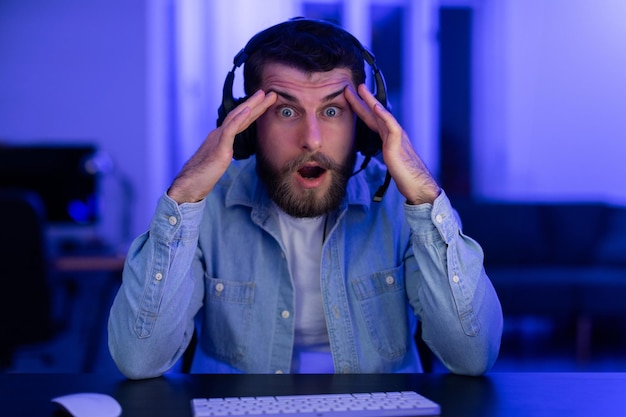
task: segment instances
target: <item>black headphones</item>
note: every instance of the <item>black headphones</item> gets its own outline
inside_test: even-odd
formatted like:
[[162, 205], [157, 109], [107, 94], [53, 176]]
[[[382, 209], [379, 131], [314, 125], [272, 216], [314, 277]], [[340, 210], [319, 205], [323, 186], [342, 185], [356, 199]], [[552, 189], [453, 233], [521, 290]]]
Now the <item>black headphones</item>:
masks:
[[[229, 112], [241, 103], [247, 99], [247, 97], [237, 99], [233, 98], [233, 85], [235, 74], [235, 70], [243, 64], [251, 54], [264, 45], [266, 38], [277, 28], [282, 25], [290, 24], [295, 21], [310, 21], [340, 29], [345, 32], [362, 54], [364, 60], [371, 68], [375, 83], [374, 95], [381, 104], [388, 108], [387, 93], [384, 77], [376, 64], [374, 55], [369, 51], [352, 35], [332, 23], [323, 20], [309, 19], [298, 17], [276, 25], [258, 33], [250, 39], [246, 45], [233, 59], [233, 67], [226, 77], [223, 88], [223, 95], [222, 102], [218, 110], [217, 126], [221, 125]], [[357, 118], [356, 133], [356, 150], [360, 152], [365, 156], [367, 161], [381, 151], [382, 143], [380, 136], [372, 130], [361, 120]], [[233, 146], [234, 154], [234, 159], [245, 159], [256, 153], [256, 127], [254, 123], [244, 131], [236, 135]]]

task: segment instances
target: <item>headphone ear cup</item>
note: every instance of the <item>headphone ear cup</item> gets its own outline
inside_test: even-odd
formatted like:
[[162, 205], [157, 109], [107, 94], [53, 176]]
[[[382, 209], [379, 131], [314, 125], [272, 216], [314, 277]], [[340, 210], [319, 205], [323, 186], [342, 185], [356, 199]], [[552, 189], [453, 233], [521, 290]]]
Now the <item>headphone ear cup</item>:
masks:
[[356, 125], [356, 150], [366, 157], [370, 157], [374, 156], [380, 152], [382, 148], [382, 140], [379, 134], [371, 129], [359, 118], [357, 118]]
[[[245, 130], [235, 136], [233, 146], [233, 158], [237, 160], [248, 158], [256, 152], [256, 125], [254, 122]], [[244, 97], [236, 100], [231, 100], [232, 104], [228, 105], [222, 104], [218, 110], [218, 114], [217, 127], [221, 126], [227, 115], [231, 111], [240, 104], [247, 100], [248, 97]]]
[[[356, 129], [357, 150], [366, 157], [373, 157], [382, 151], [382, 140], [379, 134], [371, 129], [359, 118], [357, 118]], [[384, 77], [376, 65], [373, 55], [363, 47], [362, 49], [363, 55], [366, 62], [372, 67], [374, 76], [375, 86], [375, 97], [386, 109], [391, 110], [387, 99], [386, 85]]]
[[246, 159], [255, 154], [256, 150], [256, 144], [257, 140], [256, 136], [256, 123], [252, 123], [247, 129], [240, 133], [236, 135], [234, 140], [233, 147], [233, 158], [236, 160]]

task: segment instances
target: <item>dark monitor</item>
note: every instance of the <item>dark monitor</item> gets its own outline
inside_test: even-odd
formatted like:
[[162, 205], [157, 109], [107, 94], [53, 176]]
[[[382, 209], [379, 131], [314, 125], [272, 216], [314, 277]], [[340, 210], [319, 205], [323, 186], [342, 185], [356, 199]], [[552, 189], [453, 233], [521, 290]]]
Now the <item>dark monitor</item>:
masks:
[[98, 219], [98, 193], [97, 172], [93, 172], [90, 163], [97, 151], [94, 145], [28, 145], [0, 144], [0, 188], [18, 188], [32, 190], [39, 194], [44, 203], [49, 223], [64, 224], [84, 224], [91, 225], [96, 223]]

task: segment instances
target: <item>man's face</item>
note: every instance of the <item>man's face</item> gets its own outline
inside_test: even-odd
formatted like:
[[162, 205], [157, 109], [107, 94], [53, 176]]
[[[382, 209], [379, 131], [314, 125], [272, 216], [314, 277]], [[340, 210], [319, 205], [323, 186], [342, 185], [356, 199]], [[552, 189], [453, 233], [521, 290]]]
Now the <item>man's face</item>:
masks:
[[340, 68], [327, 72], [309, 74], [282, 64], [272, 63], [265, 66], [262, 89], [266, 92], [274, 91], [278, 96], [277, 101], [256, 121], [258, 138], [257, 171], [267, 187], [271, 198], [284, 211], [293, 217], [316, 217], [336, 208], [344, 195], [347, 182], [353, 171], [356, 155], [354, 145], [355, 116], [343, 94], [346, 86], [353, 85], [349, 69]]

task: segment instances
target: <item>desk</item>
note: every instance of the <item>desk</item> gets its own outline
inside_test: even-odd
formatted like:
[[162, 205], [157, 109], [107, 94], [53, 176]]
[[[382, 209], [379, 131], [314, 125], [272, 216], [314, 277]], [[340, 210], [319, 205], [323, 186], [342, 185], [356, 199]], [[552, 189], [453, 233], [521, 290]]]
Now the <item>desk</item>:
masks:
[[121, 255], [64, 255], [53, 260], [53, 269], [59, 272], [79, 273], [80, 272], [100, 272], [121, 273], [124, 265], [125, 257]]
[[492, 373], [480, 378], [464, 377], [441, 373], [430, 374], [358, 375], [198, 375], [176, 374], [144, 381], [130, 381], [116, 375], [80, 374], [0, 374], [0, 409], [3, 416], [51, 416], [55, 409], [49, 399], [63, 394], [92, 391], [110, 394], [119, 401], [123, 409], [123, 417], [190, 416], [191, 412], [189, 402], [191, 398], [203, 396], [243, 396], [393, 390], [415, 390], [442, 405], [442, 417], [484, 417], [499, 416], [506, 417], [611, 416], [626, 417], [626, 373]]
[[97, 294], [93, 294], [93, 299], [97, 309], [87, 338], [82, 368], [82, 372], [92, 372], [94, 367], [102, 340], [102, 333], [106, 328], [111, 299], [121, 283], [121, 277], [124, 265], [125, 256], [113, 254], [98, 254], [84, 255], [63, 255], [52, 260], [52, 271], [57, 274], [85, 277], [89, 277], [93, 274], [106, 274], [107, 276], [103, 286]]

